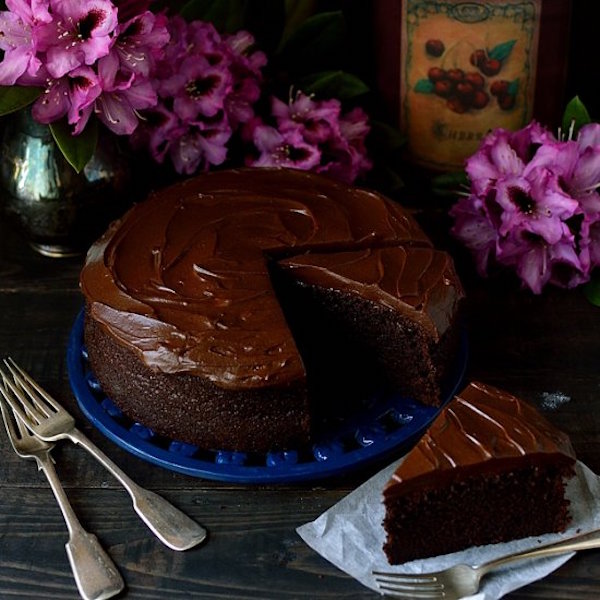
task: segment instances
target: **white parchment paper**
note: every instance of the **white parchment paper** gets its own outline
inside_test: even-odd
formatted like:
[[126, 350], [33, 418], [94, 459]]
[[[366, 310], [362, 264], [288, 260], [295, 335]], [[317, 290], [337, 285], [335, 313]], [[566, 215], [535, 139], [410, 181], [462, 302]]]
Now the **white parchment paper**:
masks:
[[[521, 550], [600, 528], [600, 478], [582, 463], [577, 463], [575, 476], [569, 483], [567, 490], [573, 519], [567, 531], [562, 534], [550, 534], [522, 539], [512, 542], [483, 546], [437, 557], [414, 561], [393, 567], [389, 565], [382, 548], [386, 536], [382, 526], [385, 511], [382, 501], [382, 489], [400, 461], [397, 461], [381, 471], [313, 521], [298, 528], [297, 532], [308, 545], [339, 568], [374, 590], [378, 589], [371, 572], [375, 570], [414, 573], [432, 572], [460, 563], [477, 564]], [[495, 600], [516, 589], [546, 576], [572, 557], [573, 553], [566, 555], [517, 563], [486, 576], [479, 593], [468, 598], [472, 600]]]

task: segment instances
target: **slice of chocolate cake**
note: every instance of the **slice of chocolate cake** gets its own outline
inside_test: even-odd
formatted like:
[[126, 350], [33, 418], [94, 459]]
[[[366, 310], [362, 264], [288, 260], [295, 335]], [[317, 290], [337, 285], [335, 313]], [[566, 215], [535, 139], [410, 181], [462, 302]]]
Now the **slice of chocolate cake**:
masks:
[[575, 455], [568, 437], [557, 429], [534, 408], [504, 391], [479, 383], [472, 383], [449, 403], [422, 438], [398, 467], [383, 492], [386, 515], [383, 524], [387, 534], [384, 550], [391, 564], [398, 564], [416, 559], [459, 551], [468, 547], [500, 542], [546, 533], [563, 531], [570, 520], [564, 482], [574, 474]]
[[[316, 340], [314, 335], [304, 342], [304, 332], [311, 331], [308, 322], [295, 327], [297, 342], [309, 348], [302, 353], [309, 360], [313, 357], [322, 357], [309, 371], [309, 375], [319, 369], [319, 365], [327, 365], [327, 372], [321, 379], [331, 379], [331, 365], [333, 357], [344, 357], [341, 373], [334, 377], [337, 386], [355, 356], [361, 361], [355, 368], [362, 372], [367, 368], [381, 385], [428, 405], [440, 405], [445, 373], [456, 353], [459, 334], [458, 320], [463, 291], [452, 261], [448, 254], [432, 248], [407, 245], [375, 248], [345, 252], [298, 255], [279, 262], [277, 266], [289, 280], [290, 296], [295, 296], [298, 301], [283, 303], [290, 308], [287, 317], [292, 323], [304, 320], [308, 310], [312, 321], [318, 320], [323, 334]], [[326, 341], [324, 332], [330, 332], [331, 343]], [[289, 314], [298, 306], [300, 315]]]

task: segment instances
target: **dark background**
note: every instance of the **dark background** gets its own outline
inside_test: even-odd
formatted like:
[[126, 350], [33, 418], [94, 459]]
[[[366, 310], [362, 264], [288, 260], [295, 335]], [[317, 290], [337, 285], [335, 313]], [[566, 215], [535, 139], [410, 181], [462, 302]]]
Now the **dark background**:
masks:
[[600, 119], [600, 75], [599, 54], [598, 50], [600, 45], [600, 3], [596, 0], [573, 0], [570, 48], [566, 95], [567, 99], [578, 95], [588, 109], [592, 117], [596, 120]]

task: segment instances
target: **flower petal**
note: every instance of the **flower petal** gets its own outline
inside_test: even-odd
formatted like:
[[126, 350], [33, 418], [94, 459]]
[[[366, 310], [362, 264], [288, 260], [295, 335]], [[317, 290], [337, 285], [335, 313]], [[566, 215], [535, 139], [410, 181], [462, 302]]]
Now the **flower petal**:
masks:
[[3, 59], [0, 63], [0, 85], [7, 86], [13, 86], [19, 78], [27, 69], [30, 63], [31, 57], [31, 50], [24, 46], [15, 49], [6, 51]]

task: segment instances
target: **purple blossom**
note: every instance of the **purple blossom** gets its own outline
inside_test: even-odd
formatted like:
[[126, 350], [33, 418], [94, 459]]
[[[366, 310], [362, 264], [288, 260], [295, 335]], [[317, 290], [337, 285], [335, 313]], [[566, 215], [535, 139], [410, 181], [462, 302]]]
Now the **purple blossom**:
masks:
[[223, 110], [225, 98], [231, 89], [232, 81], [231, 73], [220, 65], [212, 66], [205, 56], [192, 56], [185, 59], [176, 73], [163, 88], [174, 97], [173, 106], [174, 111], [183, 121], [193, 121], [199, 117], [214, 117], [218, 112]]
[[341, 117], [339, 124], [340, 128], [340, 135], [328, 149], [328, 153], [331, 158], [319, 172], [326, 172], [336, 178], [346, 182], [351, 183], [369, 171], [372, 167], [372, 161], [368, 158], [365, 140], [370, 130], [366, 113], [358, 107]]
[[34, 104], [32, 110], [33, 118], [42, 123], [50, 123], [57, 120], [66, 115], [70, 123], [75, 123], [81, 120], [84, 113], [88, 116], [94, 102], [101, 92], [97, 75], [90, 67], [80, 67], [71, 72], [68, 76], [55, 80], [49, 79], [44, 93]]
[[272, 98], [272, 113], [276, 120], [280, 131], [284, 132], [296, 129], [301, 131], [303, 136], [307, 143], [316, 145], [327, 142], [332, 138], [340, 138], [340, 126], [339, 122], [341, 110], [341, 106], [338, 100], [329, 100], [317, 102], [309, 96], [299, 92], [295, 98], [286, 103], [276, 98]]
[[138, 127], [132, 135], [131, 140], [133, 147], [140, 149], [149, 149], [151, 155], [159, 164], [163, 163], [173, 141], [185, 135], [187, 129], [181, 125], [180, 121], [174, 113], [161, 104], [149, 110], [144, 111], [144, 126]]
[[176, 139], [175, 143], [171, 145], [170, 152], [171, 158], [176, 169], [180, 173], [190, 175], [196, 172], [199, 168], [206, 169], [211, 165], [220, 165], [225, 161], [227, 154], [226, 144], [232, 134], [223, 122], [220, 126], [212, 126], [206, 125], [187, 131]]
[[[169, 41], [170, 37], [167, 27], [167, 21], [165, 15], [154, 15], [149, 10], [135, 15], [119, 27], [119, 32], [114, 47], [119, 57], [122, 67], [138, 74], [148, 77], [155, 63], [156, 59], [160, 58], [162, 49]], [[121, 8], [118, 15], [121, 16]]]
[[158, 105], [144, 113], [145, 122], [136, 133], [134, 141], [136, 147], [146, 142], [154, 159], [161, 162], [168, 156], [178, 172], [188, 174], [223, 163], [227, 157], [227, 145], [235, 131], [254, 117], [253, 105], [260, 98], [262, 77], [260, 69], [266, 60], [262, 53], [254, 51], [254, 39], [248, 32], [240, 32], [233, 36], [221, 36], [211, 24], [200, 21], [188, 23], [178, 16], [169, 19], [168, 26], [171, 41], [165, 46], [162, 58], [156, 61], [153, 77], [158, 96]]
[[233, 78], [232, 87], [224, 102], [224, 108], [231, 123], [234, 128], [252, 119], [255, 113], [253, 107], [260, 97], [261, 93], [262, 74], [261, 70], [267, 63], [266, 54], [254, 49], [254, 37], [246, 31], [241, 31], [235, 34], [224, 38], [227, 57], [230, 61], [230, 69]]
[[0, 66], [0, 85], [14, 85], [22, 76], [29, 78], [32, 84], [40, 83], [37, 77], [43, 62], [36, 56], [37, 46], [33, 33], [33, 29], [36, 24], [49, 22], [51, 18], [45, 3], [38, 0], [33, 0], [29, 3], [25, 0], [7, 0], [6, 4], [9, 11], [0, 11], [0, 47], [4, 52], [4, 56]]
[[138, 110], [153, 107], [157, 101], [156, 93], [150, 81], [145, 78], [139, 78], [133, 73], [127, 73], [119, 70], [119, 60], [116, 53], [112, 53], [99, 61], [98, 70], [102, 92], [96, 103], [96, 112], [101, 121], [112, 131], [119, 135], [131, 134], [138, 125]]
[[600, 264], [596, 240], [600, 241], [600, 197], [596, 190], [600, 183], [600, 128], [588, 126], [582, 128], [577, 140], [560, 141], [535, 122], [516, 132], [498, 129], [490, 133], [483, 141], [478, 151], [467, 160], [466, 168], [471, 184], [470, 193], [452, 207], [451, 214], [455, 220], [452, 232], [473, 252], [479, 274], [486, 274], [492, 264], [513, 268], [524, 284], [535, 293], [540, 293], [546, 284], [570, 288], [587, 281], [593, 268]]
[[513, 267], [520, 278], [534, 293], [539, 294], [545, 285], [549, 283], [562, 287], [571, 288], [589, 280], [589, 267], [584, 264], [577, 252], [574, 241], [574, 236], [566, 229], [564, 236], [555, 244], [547, 244], [542, 238], [522, 232], [514, 231], [503, 243], [503, 260], [502, 264]]
[[249, 166], [262, 167], [268, 167], [272, 166], [294, 168], [309, 170], [316, 168], [321, 163], [321, 153], [316, 146], [305, 141], [299, 129], [291, 129], [281, 132], [276, 129], [257, 120], [248, 128], [252, 131], [246, 134], [248, 138], [252, 140], [259, 154], [258, 158], [250, 158], [246, 161]]
[[91, 115], [95, 113], [112, 132], [121, 135], [131, 134], [139, 123], [139, 111], [157, 105], [157, 95], [150, 79], [153, 67], [162, 55], [162, 50], [169, 40], [166, 16], [149, 13], [147, 0], [121, 0], [114, 3], [109, 0], [7, 0], [8, 11], [0, 12], [0, 46], [5, 52], [0, 68], [0, 84], [35, 85], [45, 89], [33, 107], [33, 116], [41, 123], [51, 123], [66, 116], [75, 136], [84, 129]]
[[45, 66], [52, 77], [59, 78], [81, 65], [92, 65], [99, 59], [108, 54], [113, 43], [118, 21], [116, 8], [110, 0], [50, 0], [50, 8], [53, 16], [52, 20], [37, 27], [35, 32], [38, 50], [46, 53]]
[[341, 104], [336, 99], [318, 101], [300, 92], [286, 104], [276, 98], [272, 98], [272, 112], [275, 123], [275, 127], [262, 124], [253, 128], [246, 128], [245, 137], [254, 143], [257, 157], [250, 155], [247, 159], [247, 164], [254, 166], [280, 165], [304, 169], [309, 169], [328, 174], [337, 179], [350, 183], [368, 171], [372, 166], [366, 152], [365, 139], [369, 131], [367, 116], [362, 110], [357, 108], [345, 115], [341, 115]]

